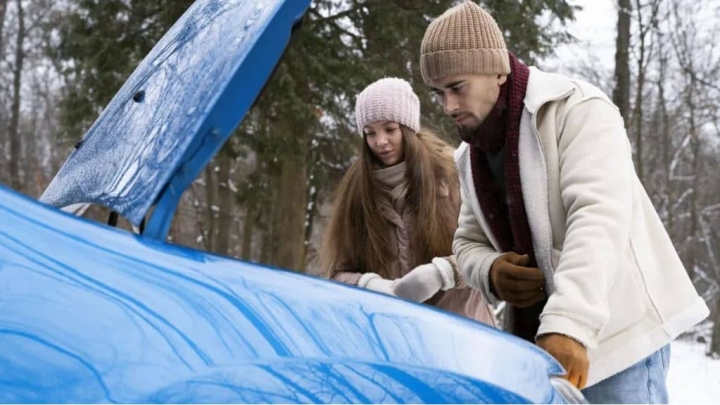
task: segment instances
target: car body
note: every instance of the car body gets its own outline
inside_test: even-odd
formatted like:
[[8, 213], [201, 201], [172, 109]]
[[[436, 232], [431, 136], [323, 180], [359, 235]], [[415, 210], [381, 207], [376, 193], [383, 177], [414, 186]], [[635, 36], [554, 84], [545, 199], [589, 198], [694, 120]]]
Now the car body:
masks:
[[[536, 346], [488, 326], [437, 309], [307, 275], [224, 257], [164, 242], [179, 197], [231, 134], [263, 88], [287, 45], [292, 31], [309, 5], [309, 0], [241, 1], [197, 0], [144, 60], [80, 142], [38, 202], [0, 185], [0, 402], [26, 403], [157, 402], [224, 403], [228, 402], [333, 403], [548, 403], [581, 402], [583, 397], [562, 378], [562, 366]], [[74, 216], [58, 208], [87, 202], [108, 207], [142, 230], [140, 235]]]

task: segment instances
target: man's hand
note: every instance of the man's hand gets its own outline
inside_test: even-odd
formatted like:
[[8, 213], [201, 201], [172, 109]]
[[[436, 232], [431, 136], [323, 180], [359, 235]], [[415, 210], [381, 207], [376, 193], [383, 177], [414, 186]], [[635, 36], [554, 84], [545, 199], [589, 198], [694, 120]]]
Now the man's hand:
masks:
[[579, 389], [583, 389], [586, 385], [589, 368], [589, 360], [587, 354], [587, 350], [583, 345], [571, 338], [560, 334], [553, 333], [538, 337], [537, 341], [537, 345], [553, 356], [565, 369], [567, 373], [565, 377], [568, 381]]
[[501, 299], [518, 308], [526, 308], [544, 299], [547, 296], [544, 290], [545, 280], [541, 270], [533, 267], [526, 267], [530, 260], [528, 255], [519, 255], [514, 252], [508, 252], [495, 260], [490, 270], [489, 277], [491, 292]]

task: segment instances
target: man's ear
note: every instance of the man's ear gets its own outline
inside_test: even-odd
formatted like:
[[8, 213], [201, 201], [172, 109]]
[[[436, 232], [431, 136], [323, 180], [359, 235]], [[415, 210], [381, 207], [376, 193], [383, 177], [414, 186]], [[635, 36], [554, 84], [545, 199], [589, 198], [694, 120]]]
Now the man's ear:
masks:
[[505, 74], [500, 74], [502, 75], [498, 75], [498, 85], [503, 85], [507, 80], [507, 75]]

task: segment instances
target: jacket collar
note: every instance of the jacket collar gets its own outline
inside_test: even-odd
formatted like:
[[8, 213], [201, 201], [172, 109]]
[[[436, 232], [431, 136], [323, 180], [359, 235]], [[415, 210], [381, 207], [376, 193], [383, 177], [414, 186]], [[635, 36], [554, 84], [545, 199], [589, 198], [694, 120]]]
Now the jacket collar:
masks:
[[[519, 145], [521, 180], [523, 187], [523, 196], [526, 202], [531, 201], [531, 204], [526, 204], [528, 220], [532, 232], [535, 254], [538, 265], [545, 274], [547, 291], [551, 294], [554, 290], [552, 258], [551, 254], [553, 245], [549, 209], [547, 171], [542, 145], [533, 128], [536, 113], [544, 104], [569, 97], [575, 91], [576, 87], [572, 80], [558, 74], [546, 73], [531, 66], [525, 100], [525, 111], [521, 121]], [[455, 153], [455, 158], [464, 191], [482, 229], [486, 230], [486, 236], [496, 251], [500, 252], [499, 246], [487, 223], [477, 200], [471, 172], [469, 145], [463, 142]]]
[[531, 114], [535, 114], [541, 106], [548, 102], [561, 99], [569, 96], [575, 91], [575, 85], [570, 79], [563, 75], [552, 73], [543, 72], [535, 67], [530, 67], [530, 72], [527, 89], [524, 101], [525, 107]]
[[[525, 108], [529, 113], [533, 115], [546, 103], [568, 97], [575, 92], [575, 84], [567, 77], [559, 74], [543, 72], [535, 67], [530, 67], [530, 72], [526, 94], [524, 100]], [[455, 152], [455, 160], [457, 165], [463, 167], [467, 164], [468, 154], [468, 144], [463, 141]]]

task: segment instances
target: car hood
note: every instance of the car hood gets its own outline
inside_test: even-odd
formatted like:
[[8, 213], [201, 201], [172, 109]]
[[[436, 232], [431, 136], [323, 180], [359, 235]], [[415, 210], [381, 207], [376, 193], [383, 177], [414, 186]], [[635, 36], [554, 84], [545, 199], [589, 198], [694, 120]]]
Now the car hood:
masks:
[[262, 89], [288, 44], [291, 28], [301, 19], [309, 4], [310, 0], [197, 0], [182, 16], [147, 55], [80, 141], [40, 199], [44, 203], [60, 207], [78, 203], [94, 203], [113, 209], [137, 226], [162, 194], [170, 191], [177, 199], [211, 159], [237, 126]]
[[[310, 276], [230, 259], [155, 241], [67, 214], [0, 187], [0, 372], [0, 397], [5, 402], [153, 402], [149, 396], [177, 399], [182, 387], [204, 383], [241, 387], [224, 370], [231, 368], [257, 370], [276, 375], [278, 381], [308, 379], [302, 387], [327, 402], [358, 402], [338, 397], [348, 387], [365, 388], [369, 402], [477, 402], [482, 398], [461, 387], [499, 387], [517, 403], [519, 396], [533, 402], [552, 402], [554, 391], [547, 377], [564, 373], [558, 363], [536, 346], [486, 325], [427, 306]], [[387, 385], [400, 399], [385, 398], [379, 390]], [[284, 397], [268, 401], [293, 402]]]

